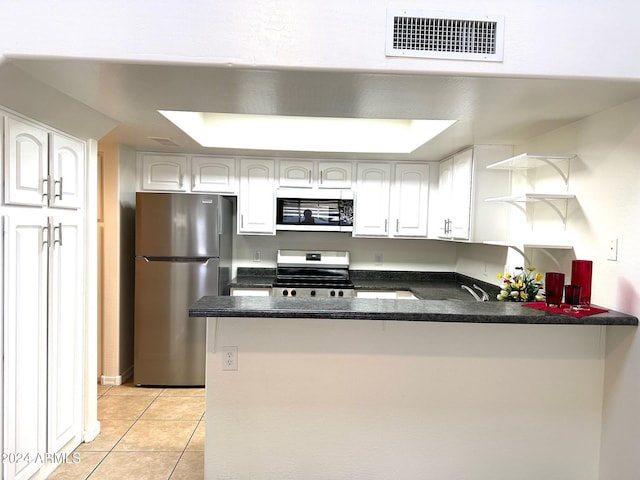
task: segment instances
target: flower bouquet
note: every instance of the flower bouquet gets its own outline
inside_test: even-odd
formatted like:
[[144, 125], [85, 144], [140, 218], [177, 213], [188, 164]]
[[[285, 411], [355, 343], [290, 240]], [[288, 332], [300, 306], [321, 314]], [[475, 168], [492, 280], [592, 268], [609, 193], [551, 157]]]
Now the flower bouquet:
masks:
[[497, 278], [503, 281], [502, 289], [497, 296], [497, 300], [502, 301], [522, 302], [533, 301], [543, 301], [545, 297], [541, 292], [543, 275], [539, 272], [534, 275], [535, 267], [516, 267], [514, 273], [500, 273]]

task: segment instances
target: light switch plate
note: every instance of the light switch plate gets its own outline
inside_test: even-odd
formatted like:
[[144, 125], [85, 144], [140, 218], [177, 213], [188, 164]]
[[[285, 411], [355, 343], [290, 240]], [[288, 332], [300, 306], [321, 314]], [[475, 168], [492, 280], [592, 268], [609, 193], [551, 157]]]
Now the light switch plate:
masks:
[[618, 240], [616, 237], [615, 239], [611, 239], [609, 242], [609, 246], [607, 259], [611, 261], [617, 261], [618, 251]]

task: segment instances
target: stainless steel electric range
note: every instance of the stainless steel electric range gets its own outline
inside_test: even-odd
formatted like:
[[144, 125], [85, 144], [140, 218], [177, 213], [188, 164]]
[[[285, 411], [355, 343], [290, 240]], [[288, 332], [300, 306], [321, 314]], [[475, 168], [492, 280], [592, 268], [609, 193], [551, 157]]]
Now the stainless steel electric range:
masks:
[[354, 297], [354, 286], [349, 277], [349, 252], [343, 251], [326, 251], [278, 250], [277, 255], [276, 278], [272, 286], [272, 295], [283, 297]]

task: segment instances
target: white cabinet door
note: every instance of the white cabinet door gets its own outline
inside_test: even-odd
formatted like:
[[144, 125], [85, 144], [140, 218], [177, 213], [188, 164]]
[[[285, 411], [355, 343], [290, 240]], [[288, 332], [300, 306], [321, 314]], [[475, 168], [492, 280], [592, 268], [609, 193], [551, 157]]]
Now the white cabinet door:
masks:
[[348, 162], [336, 162], [318, 161], [318, 188], [352, 188], [352, 164]]
[[275, 176], [275, 161], [270, 159], [240, 159], [240, 187], [238, 199], [238, 213], [237, 228], [238, 234], [264, 234], [275, 235], [275, 196], [274, 192]]
[[237, 193], [236, 160], [233, 158], [199, 156], [193, 156], [191, 160], [192, 184], [191, 191], [196, 192], [225, 193]]
[[441, 238], [451, 238], [449, 225], [450, 223], [450, 208], [452, 189], [453, 157], [440, 162], [439, 167], [438, 198], [438, 219], [439, 217], [437, 235]]
[[395, 237], [418, 237], [425, 238], [427, 234], [429, 198], [429, 164], [413, 164], [397, 163], [395, 167], [395, 172], [392, 195], [391, 235]]
[[55, 133], [51, 133], [49, 140], [50, 161], [49, 166], [50, 183], [49, 201], [51, 207], [79, 209], [84, 203], [84, 182], [85, 146], [83, 142]]
[[440, 162], [439, 171], [439, 183], [438, 202], [439, 213], [438, 236], [442, 238], [461, 239], [469, 239], [471, 204], [473, 158], [473, 149], [468, 149]]
[[352, 187], [352, 164], [348, 162], [320, 161], [301, 160], [279, 160], [279, 187], [286, 187], [310, 188], [314, 187], [321, 188], [343, 189]]
[[[4, 326], [4, 394], [4, 427], [5, 433], [4, 452], [27, 455], [33, 460], [47, 452], [46, 435], [47, 373], [47, 256], [49, 233], [46, 229], [46, 218], [26, 212], [21, 215], [5, 219], [7, 231], [6, 286], [6, 322]], [[39, 462], [14, 462], [4, 462], [4, 479], [27, 479], [43, 465]]]
[[279, 186], [284, 187], [288, 187], [311, 188], [313, 185], [313, 171], [314, 165], [313, 161], [301, 160], [279, 160]]
[[141, 154], [141, 189], [146, 190], [181, 191], [186, 192], [189, 186], [186, 181], [187, 173], [188, 159], [186, 155], [145, 154]]
[[356, 192], [354, 206], [354, 236], [388, 236], [389, 230], [389, 196], [391, 165], [387, 163], [358, 163], [357, 169]]
[[50, 220], [52, 239], [50, 254], [48, 336], [48, 452], [57, 452], [66, 444], [75, 438], [78, 445], [80, 441], [83, 407], [82, 400], [83, 370], [81, 360], [82, 356], [83, 312], [83, 301], [84, 297], [82, 223], [69, 218], [59, 219], [54, 217]]
[[47, 204], [48, 144], [47, 132], [43, 129], [12, 117], [5, 117], [5, 143], [4, 147], [5, 163], [5, 203], [36, 206], [43, 206]]
[[469, 149], [453, 156], [452, 190], [450, 203], [451, 219], [451, 237], [455, 239], [469, 239], [470, 229], [471, 200], [472, 184], [473, 150]]

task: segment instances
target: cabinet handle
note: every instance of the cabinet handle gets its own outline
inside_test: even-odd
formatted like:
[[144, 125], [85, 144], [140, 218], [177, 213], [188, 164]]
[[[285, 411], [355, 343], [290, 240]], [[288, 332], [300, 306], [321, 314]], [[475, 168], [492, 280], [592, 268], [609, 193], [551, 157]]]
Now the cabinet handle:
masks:
[[241, 228], [244, 228], [244, 215], [241, 215]]
[[50, 243], [50, 239], [49, 235], [50, 229], [50, 225], [49, 220], [47, 224], [47, 225], [42, 227], [43, 240], [42, 243], [43, 246], [46, 245], [48, 246]]
[[385, 219], [384, 229], [384, 233], [388, 233], [388, 219]]
[[399, 219], [396, 219], [396, 233], [400, 232], [399, 231]]
[[[53, 240], [53, 245], [54, 247], [57, 242], [61, 247], [63, 245], [62, 224], [63, 223], [59, 222], [58, 225], [53, 228], [53, 235], [54, 241]], [[55, 239], [55, 231], [58, 230], [58, 239]]]
[[319, 181], [320, 179], [320, 183], [322, 186], [323, 182], [323, 172], [324, 171], [320, 170], [320, 177]]
[[46, 196], [47, 200], [47, 204], [50, 196], [50, 187], [49, 189], [50, 183], [50, 176], [45, 177], [47, 178], [42, 179], [43, 188], [43, 192], [42, 196], [43, 200]]
[[[58, 197], [61, 201], [63, 197], [63, 177], [60, 177], [60, 179], [56, 181], [54, 181], [54, 199]], [[59, 194], [56, 194], [55, 191], [55, 185], [58, 184], [59, 186]]]
[[312, 172], [313, 171], [309, 170], [309, 179], [308, 183], [311, 184], [312, 182]]

